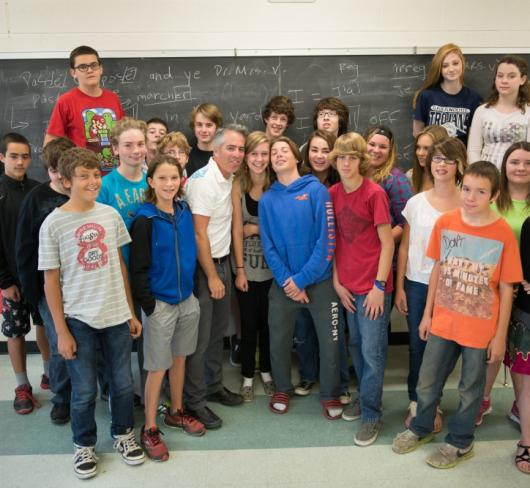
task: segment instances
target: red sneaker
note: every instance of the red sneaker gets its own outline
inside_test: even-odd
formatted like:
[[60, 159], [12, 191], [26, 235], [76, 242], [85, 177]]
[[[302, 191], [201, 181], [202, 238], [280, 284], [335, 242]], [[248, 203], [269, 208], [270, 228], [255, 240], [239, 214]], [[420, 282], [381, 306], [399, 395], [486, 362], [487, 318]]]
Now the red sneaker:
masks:
[[34, 407], [39, 408], [40, 406], [39, 402], [33, 397], [32, 392], [32, 388], [27, 384], [18, 386], [15, 390], [15, 397], [13, 406], [17, 414], [28, 414], [33, 411]]
[[511, 411], [509, 412], [508, 417], [508, 418], [519, 426], [521, 422], [520, 419], [519, 409], [516, 401], [514, 401], [512, 405]]
[[41, 379], [40, 388], [44, 390], [50, 390], [50, 381], [48, 375], [44, 374], [42, 374]]
[[491, 401], [492, 400], [488, 400], [484, 399], [483, 400], [481, 404], [479, 412], [477, 415], [475, 419], [475, 426], [479, 426], [483, 423], [484, 417], [492, 412]]
[[204, 424], [195, 418], [189, 415], [185, 414], [182, 410], [179, 410], [175, 412], [166, 412], [164, 417], [164, 421], [165, 425], [171, 428], [180, 428], [186, 433], [192, 436], [202, 436], [206, 431]]
[[149, 457], [150, 458], [156, 461], [167, 461], [169, 457], [169, 453], [165, 444], [161, 438], [161, 434], [164, 435], [160, 430], [152, 428], [145, 430], [145, 425], [141, 427], [140, 443]]

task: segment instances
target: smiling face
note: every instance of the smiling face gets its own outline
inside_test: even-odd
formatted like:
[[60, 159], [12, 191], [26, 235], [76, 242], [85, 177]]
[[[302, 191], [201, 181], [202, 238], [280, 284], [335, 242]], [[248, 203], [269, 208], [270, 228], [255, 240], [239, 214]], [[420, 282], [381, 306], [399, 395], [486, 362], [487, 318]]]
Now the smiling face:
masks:
[[530, 194], [530, 152], [523, 149], [517, 149], [511, 153], [506, 162], [506, 177], [509, 184], [520, 185], [527, 185]]
[[256, 146], [249, 152], [246, 155], [246, 163], [251, 173], [254, 173], [258, 175], [262, 174], [266, 171], [269, 164], [270, 159], [269, 142], [262, 142]]
[[283, 141], [277, 141], [271, 147], [271, 162], [273, 170], [275, 171], [277, 175], [285, 174], [289, 174], [297, 170], [297, 164], [298, 162], [288, 143]]
[[288, 116], [285, 114], [281, 114], [274, 112], [272, 112], [269, 117], [265, 119], [266, 129], [265, 131], [268, 137], [273, 138], [282, 136], [286, 129], [288, 125]]
[[226, 130], [224, 136], [224, 142], [218, 147], [214, 147], [213, 153], [213, 157], [224, 177], [228, 178], [237, 171], [243, 160], [245, 155], [245, 137], [238, 132], [231, 130]]
[[328, 145], [327, 141], [320, 137], [316, 136], [311, 139], [309, 143], [308, 154], [309, 164], [314, 174], [319, 174], [327, 172], [332, 164], [328, 161], [328, 156], [332, 149]]
[[419, 137], [417, 142], [415, 151], [418, 162], [421, 167], [425, 167], [427, 157], [429, 149], [433, 144], [432, 138], [428, 134], [424, 134]]
[[495, 86], [500, 96], [516, 96], [521, 86], [525, 84], [526, 80], [526, 76], [522, 76], [520, 70], [515, 64], [507, 63], [500, 63], [497, 69], [495, 80]]
[[69, 180], [63, 177], [63, 184], [64, 188], [70, 191], [71, 199], [75, 200], [84, 204], [90, 204], [95, 202], [99, 193], [101, 186], [101, 173], [99, 168], [87, 168], [83, 166], [76, 166], [71, 179]]
[[194, 133], [198, 143], [201, 146], [207, 146], [211, 144], [215, 134], [217, 128], [214, 122], [210, 119], [204, 116], [202, 113], [198, 112], [195, 117], [194, 122]]
[[171, 156], [175, 158], [178, 162], [182, 169], [184, 170], [188, 162], [189, 154], [178, 146], [177, 144], [172, 144], [168, 143], [162, 150], [162, 154]]
[[471, 174], [466, 174], [463, 179], [462, 188], [460, 194], [462, 206], [463, 210], [468, 214], [473, 216], [477, 216], [488, 212], [490, 208], [490, 203], [496, 199], [497, 195], [491, 195], [492, 189], [490, 180], [488, 178]]
[[150, 151], [156, 151], [157, 147], [157, 143], [166, 135], [167, 131], [166, 127], [158, 122], [153, 122], [147, 125], [147, 146]]
[[147, 178], [148, 185], [153, 189], [156, 197], [156, 203], [165, 206], [171, 206], [180, 188], [181, 180], [178, 169], [174, 164], [163, 163], [158, 165], [152, 176]]
[[370, 157], [370, 166], [374, 169], [378, 169], [384, 165], [387, 162], [390, 155], [391, 145], [390, 140], [385, 136], [381, 134], [373, 134], [369, 139], [367, 143], [367, 152]]
[[449, 82], [460, 81], [463, 73], [463, 68], [462, 61], [458, 55], [454, 51], [445, 56], [442, 62], [441, 69], [441, 74], [444, 81]]
[[456, 177], [457, 167], [457, 162], [453, 160], [448, 159], [441, 152], [436, 152], [433, 156], [431, 162], [431, 173], [435, 182], [454, 181]]
[[19, 181], [23, 180], [31, 161], [31, 151], [28, 145], [24, 143], [19, 143], [11, 142], [7, 144], [6, 154], [0, 154], [0, 159], [4, 164], [5, 174], [11, 178]]
[[118, 144], [113, 146], [113, 152], [119, 157], [120, 165], [123, 165], [133, 167], [139, 167], [144, 163], [147, 152], [144, 132], [138, 129], [129, 129], [120, 134], [118, 140]]

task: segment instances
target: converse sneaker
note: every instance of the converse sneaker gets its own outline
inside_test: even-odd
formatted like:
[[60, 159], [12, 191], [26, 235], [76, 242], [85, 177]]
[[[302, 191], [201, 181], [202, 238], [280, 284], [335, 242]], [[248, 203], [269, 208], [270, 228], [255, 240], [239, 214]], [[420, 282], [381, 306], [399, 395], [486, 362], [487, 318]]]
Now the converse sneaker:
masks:
[[134, 432], [131, 428], [128, 432], [122, 435], [113, 435], [114, 442], [113, 445], [114, 449], [121, 453], [121, 455], [125, 463], [131, 465], [138, 465], [144, 463], [145, 459], [145, 455], [143, 449], [138, 444], [135, 438]]
[[146, 430], [145, 425], [141, 427], [140, 441], [141, 445], [149, 457], [155, 461], [167, 461], [169, 457], [169, 453], [167, 448], [160, 436], [164, 434], [160, 430], [151, 428]]
[[353, 403], [345, 408], [344, 409], [342, 415], [342, 419], [346, 421], [353, 421], [359, 419], [361, 416], [361, 410], [360, 403], [359, 399], [356, 399]]
[[75, 452], [73, 457], [74, 463], [74, 471], [77, 477], [81, 479], [88, 479], [94, 477], [97, 473], [97, 464], [98, 458], [96, 455], [94, 446], [89, 446], [85, 447], [74, 444]]
[[433, 467], [441, 469], [446, 469], [454, 467], [462, 461], [473, 457], [474, 453], [472, 443], [467, 449], [460, 449], [452, 445], [446, 443], [439, 448], [437, 452], [436, 452], [426, 460], [427, 464]]
[[433, 440], [434, 437], [432, 433], [428, 435], [421, 438], [409, 429], [407, 429], [396, 436], [393, 441], [392, 445], [392, 449], [395, 453], [400, 454], [405, 454], [413, 451], [423, 444], [427, 443]]
[[313, 382], [305, 380], [301, 380], [295, 387], [294, 392], [295, 395], [301, 396], [305, 396], [309, 395], [312, 389], [315, 384], [315, 382]]
[[205, 434], [206, 430], [204, 424], [195, 418], [185, 413], [181, 409], [175, 412], [171, 412], [167, 411], [164, 416], [164, 421], [165, 425], [171, 428], [180, 428], [186, 433], [192, 436], [201, 436]]
[[483, 400], [480, 406], [479, 412], [476, 417], [475, 420], [475, 426], [480, 426], [483, 422], [485, 416], [490, 414], [492, 412], [491, 401], [492, 400], [488, 400], [484, 399]]
[[356, 434], [354, 438], [354, 442], [357, 446], [364, 447], [373, 444], [376, 440], [379, 434], [382, 424], [378, 421], [376, 422], [362, 422], [360, 428]]

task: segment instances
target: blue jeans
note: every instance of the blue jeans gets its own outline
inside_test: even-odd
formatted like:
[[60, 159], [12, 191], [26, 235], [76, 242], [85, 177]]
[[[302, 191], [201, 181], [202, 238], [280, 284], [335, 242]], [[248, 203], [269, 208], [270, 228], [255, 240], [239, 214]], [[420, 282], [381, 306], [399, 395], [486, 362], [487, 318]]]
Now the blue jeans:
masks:
[[365, 315], [364, 304], [367, 295], [352, 294], [355, 300], [356, 313], [347, 313], [347, 318], [350, 334], [350, 350], [355, 371], [358, 381], [362, 421], [374, 423], [380, 420], [382, 413], [382, 399], [384, 372], [387, 358], [388, 344], [388, 327], [392, 305], [391, 300], [392, 293], [385, 293], [383, 314], [373, 321]]
[[46, 334], [50, 348], [49, 371], [50, 388], [54, 394], [52, 401], [55, 404], [70, 404], [71, 390], [70, 378], [65, 359], [58, 353], [57, 346], [57, 336], [53, 320], [44, 295], [40, 300], [38, 306], [39, 312], [43, 320]]
[[422, 340], [419, 336], [419, 328], [425, 307], [428, 288], [428, 285], [405, 278], [404, 285], [407, 300], [408, 310], [407, 321], [409, 333], [409, 372], [407, 380], [409, 401], [417, 401], [416, 389], [419, 372], [426, 345], [426, 341]]
[[74, 443], [81, 446], [94, 446], [97, 439], [97, 428], [94, 415], [97, 392], [97, 342], [101, 343], [105, 358], [110, 391], [111, 413], [111, 435], [120, 435], [125, 433], [134, 426], [133, 411], [133, 381], [131, 369], [131, 358], [132, 340], [128, 324], [124, 323], [102, 329], [96, 329], [76, 319], [67, 318], [67, 324], [77, 344], [77, 354], [75, 359], [66, 361], [67, 367], [70, 374], [72, 391], [71, 406], [71, 419]]
[[433, 429], [436, 412], [446, 380], [453, 370], [460, 355], [462, 356], [462, 366], [460, 382], [458, 386], [459, 398], [458, 409], [448, 422], [448, 433], [444, 441], [458, 448], [465, 449], [470, 446], [474, 439], [475, 419], [479, 411], [483, 396], [486, 374], [487, 349], [481, 349], [462, 346], [453, 341], [447, 340], [432, 334], [429, 337], [420, 371], [417, 389], [418, 404], [416, 417], [412, 420], [410, 428], [416, 435], [423, 437], [431, 433]]
[[[299, 369], [300, 381], [305, 380], [311, 382], [316, 382], [319, 376], [319, 355], [318, 340], [315, 328], [310, 312], [306, 309], [302, 309], [297, 316], [294, 335], [296, 350], [299, 362]], [[348, 364], [348, 354], [345, 335], [345, 329], [344, 308], [339, 304], [339, 351], [340, 381], [340, 393], [348, 391], [351, 379]]]

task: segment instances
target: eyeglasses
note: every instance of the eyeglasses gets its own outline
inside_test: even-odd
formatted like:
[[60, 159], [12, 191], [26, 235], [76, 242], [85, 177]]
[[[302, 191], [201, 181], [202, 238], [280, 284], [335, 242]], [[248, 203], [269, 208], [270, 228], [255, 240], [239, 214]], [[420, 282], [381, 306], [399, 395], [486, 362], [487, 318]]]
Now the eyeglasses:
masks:
[[164, 152], [163, 154], [166, 155], [174, 157], [187, 156], [186, 152], [179, 150], [172, 149]]
[[453, 160], [440, 155], [436, 155], [432, 157], [432, 162], [438, 164], [445, 163], [443, 164], [450, 165], [454, 165], [456, 164], [456, 160]]
[[328, 111], [319, 111], [318, 113], [318, 117], [325, 118], [330, 118], [337, 117], [338, 115], [336, 111], [330, 110], [326, 110]]
[[83, 64], [79, 65], [76, 67], [74, 67], [74, 70], [77, 70], [81, 72], [86, 72], [90, 69], [94, 71], [100, 67], [100, 63], [98, 62], [92, 62], [94, 63], [87, 64]]

